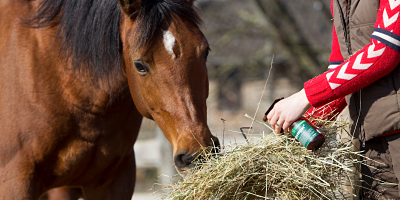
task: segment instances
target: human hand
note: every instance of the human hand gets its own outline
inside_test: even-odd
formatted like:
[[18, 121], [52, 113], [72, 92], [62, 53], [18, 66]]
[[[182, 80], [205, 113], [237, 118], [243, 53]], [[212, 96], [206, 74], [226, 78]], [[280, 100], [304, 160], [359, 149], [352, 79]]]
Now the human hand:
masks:
[[295, 121], [301, 117], [311, 106], [306, 96], [304, 89], [296, 93], [289, 97], [277, 102], [273, 108], [269, 113], [267, 117], [269, 123], [274, 129], [278, 135], [281, 131], [281, 127], [285, 132], [289, 132], [289, 126]]

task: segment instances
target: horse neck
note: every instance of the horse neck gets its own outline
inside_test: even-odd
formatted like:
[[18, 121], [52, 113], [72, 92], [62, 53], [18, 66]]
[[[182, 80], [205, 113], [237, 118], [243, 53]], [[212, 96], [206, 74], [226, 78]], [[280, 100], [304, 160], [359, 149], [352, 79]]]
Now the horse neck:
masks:
[[[40, 94], [44, 98], [56, 99], [55, 102], [60, 101], [65, 101], [84, 109], [95, 113], [102, 112], [111, 106], [117, 104], [116, 98], [124, 94], [128, 85], [127, 79], [125, 73], [119, 73], [119, 77], [113, 77], [113, 81], [108, 82], [104, 76], [97, 79], [98, 84], [93, 84], [91, 73], [84, 70], [74, 70], [71, 61], [75, 58], [70, 58], [68, 62], [58, 56], [59, 48], [58, 43], [54, 41], [57, 30], [57, 27], [31, 28], [22, 24], [21, 19], [23, 19], [35, 10], [40, 1], [6, 1], [0, 4], [0, 9], [5, 11], [0, 13], [0, 23], [4, 27], [9, 27], [0, 30], [0, 70], [0, 84], [10, 85], [10, 91], [18, 91], [21, 87], [28, 95], [23, 97], [35, 101], [41, 97], [36, 97], [36, 94]], [[8, 81], [8, 77], [17, 77], [22, 80], [19, 81], [15, 78]], [[21, 12], [16, 12], [13, 10], [21, 10]], [[17, 20], [6, 20], [8, 19], [19, 19]], [[6, 92], [2, 90], [2, 95]]]
[[100, 77], [96, 80], [97, 82], [92, 81], [92, 77], [89, 72], [82, 71], [76, 72], [69, 70], [71, 66], [65, 66], [61, 68], [60, 79], [62, 83], [63, 96], [65, 100], [80, 108], [89, 112], [96, 113], [103, 113], [110, 109], [116, 109], [121, 102], [119, 101], [123, 100], [125, 101], [126, 97], [131, 98], [129, 94], [127, 77], [123, 73], [120, 77], [116, 77], [110, 82], [106, 81], [104, 77]]

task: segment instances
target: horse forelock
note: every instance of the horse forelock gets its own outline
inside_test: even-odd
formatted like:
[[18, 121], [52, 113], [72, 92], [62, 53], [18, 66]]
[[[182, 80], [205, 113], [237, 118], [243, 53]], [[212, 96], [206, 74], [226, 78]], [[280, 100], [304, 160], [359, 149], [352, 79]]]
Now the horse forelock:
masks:
[[[122, 66], [122, 42], [120, 36], [120, 22], [122, 13], [117, 0], [41, 0], [38, 8], [24, 23], [29, 26], [34, 28], [51, 27], [57, 27], [57, 36], [60, 47], [59, 53], [61, 57], [72, 62], [75, 71], [88, 71], [91, 75], [93, 83], [106, 83], [110, 84], [123, 73]], [[137, 26], [135, 30], [135, 44], [136, 48], [142, 49], [150, 44], [157, 30], [163, 25], [168, 26], [168, 22], [172, 20], [178, 20], [177, 16], [190, 21], [197, 25], [202, 23], [200, 18], [190, 2], [187, 0], [142, 0], [140, 9], [135, 12], [135, 17], [131, 18], [137, 21]]]
[[170, 22], [174, 20], [178, 20], [179, 17], [183, 19], [187, 20], [198, 26], [202, 23], [201, 19], [192, 5], [188, 0], [142, 0], [141, 4], [141, 8], [135, 13], [137, 22], [137, 26], [135, 30], [135, 46], [140, 49], [150, 45], [155, 33], [161, 26], [168, 27]]

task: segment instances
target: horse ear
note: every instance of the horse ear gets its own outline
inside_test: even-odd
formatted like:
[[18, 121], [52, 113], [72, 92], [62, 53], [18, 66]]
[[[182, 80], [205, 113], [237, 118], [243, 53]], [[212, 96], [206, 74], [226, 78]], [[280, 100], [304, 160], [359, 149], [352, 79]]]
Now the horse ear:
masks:
[[186, 0], [190, 3], [192, 4], [197, 0]]
[[121, 9], [126, 15], [130, 16], [136, 11], [140, 8], [141, 1], [139, 0], [118, 0]]

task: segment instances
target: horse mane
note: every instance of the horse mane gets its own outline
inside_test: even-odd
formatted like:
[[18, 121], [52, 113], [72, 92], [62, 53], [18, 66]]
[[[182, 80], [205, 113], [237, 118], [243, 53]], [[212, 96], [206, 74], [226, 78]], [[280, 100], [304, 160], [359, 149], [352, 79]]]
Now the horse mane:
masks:
[[[60, 56], [67, 61], [71, 59], [75, 71], [88, 70], [94, 83], [99, 83], [99, 82], [111, 84], [115, 78], [123, 73], [122, 66], [122, 42], [120, 38], [120, 21], [122, 13], [119, 5], [118, 0], [42, 0], [37, 9], [24, 23], [32, 28], [53, 27], [58, 26], [56, 36], [60, 45]], [[134, 40], [136, 48], [143, 48], [151, 43], [151, 41], [157, 29], [162, 25], [168, 25], [169, 21], [177, 16], [184, 18], [198, 25], [202, 22], [191, 4], [186, 0], [142, 0], [140, 9], [133, 13], [130, 19], [137, 20], [138, 25], [134, 33], [136, 37]]]
[[[168, 26], [168, 21], [175, 19], [176, 15], [181, 17], [187, 20], [192, 22], [197, 25], [200, 25], [202, 22], [189, 0], [142, 0], [141, 5], [141, 9], [137, 11], [137, 16], [138, 24], [135, 35], [137, 36], [136, 40], [136, 44], [138, 48], [142, 48], [149, 44], [154, 34], [160, 25], [165, 24], [163, 25]], [[133, 14], [136, 15], [136, 13]]]

